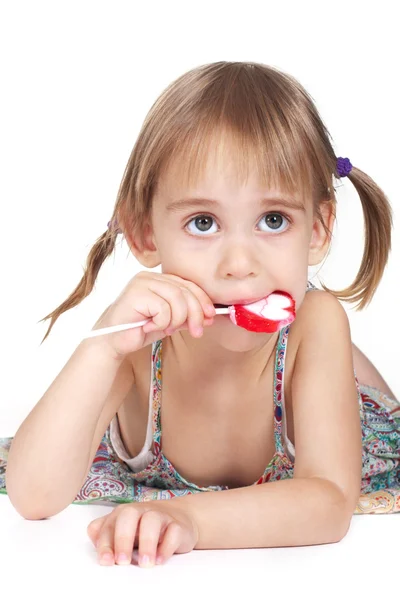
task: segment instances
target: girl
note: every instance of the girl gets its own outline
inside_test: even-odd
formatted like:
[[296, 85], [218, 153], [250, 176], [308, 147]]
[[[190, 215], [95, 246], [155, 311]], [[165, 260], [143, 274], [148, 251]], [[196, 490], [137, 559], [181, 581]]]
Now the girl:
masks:
[[[162, 272], [140, 271], [101, 316], [93, 329], [149, 319], [145, 326], [85, 339], [17, 431], [8, 454], [6, 489], [16, 510], [28, 520], [53, 516], [72, 502], [115, 501], [121, 505], [89, 525], [88, 532], [102, 564], [130, 564], [133, 548], [138, 548], [139, 564], [148, 567], [195, 548], [245, 548], [335, 543], [346, 535], [354, 512], [400, 511], [400, 404], [377, 371], [351, 342], [348, 318], [339, 300], [357, 302], [360, 310], [371, 301], [385, 269], [391, 242], [391, 208], [382, 190], [349, 160], [336, 157], [327, 131], [309, 95], [294, 78], [271, 67], [256, 63], [219, 62], [192, 69], [170, 85], [151, 108], [128, 162], [108, 230], [100, 236], [90, 251], [84, 276], [72, 294], [45, 319], [52, 319], [44, 340], [60, 315], [81, 302], [92, 290], [102, 263], [113, 251], [118, 233], [122, 233], [135, 257], [147, 270], [161, 265]], [[307, 281], [309, 266], [320, 264], [328, 252], [335, 215], [334, 178], [348, 176], [360, 195], [366, 227], [363, 261], [353, 284], [341, 291], [319, 290]], [[296, 320], [276, 333], [254, 333], [234, 325], [227, 316], [216, 315], [214, 305], [244, 304], [264, 297], [277, 290], [289, 292], [297, 306]]]

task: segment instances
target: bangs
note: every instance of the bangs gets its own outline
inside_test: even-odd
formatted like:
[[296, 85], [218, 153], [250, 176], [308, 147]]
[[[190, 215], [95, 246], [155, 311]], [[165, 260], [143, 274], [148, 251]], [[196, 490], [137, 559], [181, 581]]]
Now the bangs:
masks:
[[187, 135], [177, 143], [164, 164], [162, 172], [174, 168], [174, 179], [185, 187], [196, 188], [205, 177], [208, 165], [212, 164], [215, 169], [222, 172], [228, 165], [238, 187], [246, 184], [250, 175], [254, 174], [263, 188], [277, 190], [287, 195], [302, 198], [309, 197], [312, 193], [313, 183], [309, 176], [310, 167], [304, 157], [306, 152], [299, 152], [298, 146], [285, 142], [282, 135], [271, 141], [271, 132], [261, 127], [257, 130], [248, 128], [233, 129], [231, 125], [212, 124], [208, 123], [206, 127], [201, 128], [192, 135]]
[[174, 81], [163, 93], [150, 110], [133, 157], [133, 164], [137, 165], [134, 184], [136, 202], [150, 210], [143, 194], [151, 198], [158, 188], [159, 180], [167, 170], [173, 169], [174, 180], [185, 187], [196, 188], [204, 178], [210, 160], [214, 168], [223, 169], [229, 160], [230, 172], [239, 186], [246, 184], [250, 174], [255, 175], [263, 189], [272, 189], [299, 199], [305, 204], [306, 198], [316, 206], [320, 198], [331, 198], [332, 169], [335, 159], [327, 151], [328, 144], [323, 144], [328, 132], [316, 114], [309, 96], [295, 79], [273, 68], [251, 63], [217, 63], [195, 69]]

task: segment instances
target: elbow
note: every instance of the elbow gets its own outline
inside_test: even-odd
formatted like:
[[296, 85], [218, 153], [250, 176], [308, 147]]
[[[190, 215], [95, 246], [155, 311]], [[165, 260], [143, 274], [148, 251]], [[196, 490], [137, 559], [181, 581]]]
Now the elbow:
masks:
[[13, 507], [19, 515], [23, 518], [27, 520], [38, 520], [46, 518], [48, 515], [43, 511], [43, 507], [40, 509], [31, 502], [27, 502], [26, 497], [25, 499], [19, 495], [14, 493], [7, 489], [7, 494], [10, 502]]
[[336, 543], [342, 541], [340, 540], [344, 539], [348, 532], [350, 527], [351, 521], [351, 517], [349, 518], [343, 518], [340, 522], [338, 526], [337, 526], [333, 536], [332, 543]]
[[[352, 519], [356, 509], [359, 499], [359, 494], [358, 490], [355, 494], [346, 495], [341, 489], [341, 502], [338, 507], [338, 511], [339, 515], [338, 517], [337, 536], [337, 541], [341, 541], [345, 537], [349, 531], [351, 525]], [[360, 489], [359, 487], [356, 489]]]
[[17, 508], [13, 506], [23, 519], [28, 520], [43, 520], [49, 517], [46, 516], [41, 516], [40, 514], [33, 512], [28, 512], [22, 511]]
[[311, 544], [334, 544], [340, 542], [347, 534], [349, 530], [351, 520], [341, 519], [343, 520], [332, 519], [332, 515], [325, 515], [323, 524], [320, 524], [318, 528], [314, 533]]
[[31, 493], [23, 487], [16, 485], [14, 490], [13, 480], [8, 476], [6, 471], [6, 488], [7, 494], [12, 505], [21, 517], [27, 520], [42, 520], [54, 516], [66, 508], [68, 504], [57, 502], [49, 502], [40, 494]]
[[349, 505], [349, 503], [343, 496], [341, 504], [336, 506], [337, 512], [337, 518], [331, 521], [333, 526], [331, 530], [331, 538], [330, 542], [335, 543], [339, 542], [344, 539], [348, 532], [350, 528], [351, 523], [354, 512], [353, 507]]
[[61, 504], [52, 502], [52, 504], [41, 499], [33, 500], [32, 496], [28, 497], [15, 496], [7, 492], [11, 503], [20, 516], [27, 520], [41, 520], [49, 518], [58, 514], [64, 510], [68, 505], [68, 503]]
[[324, 525], [320, 526], [318, 538], [319, 540], [312, 543], [323, 544], [332, 544], [340, 542], [347, 534], [349, 530], [350, 526], [351, 519], [347, 519], [343, 518], [339, 519], [332, 519], [332, 515], [326, 515], [324, 519]]
[[27, 520], [40, 520], [48, 518], [57, 514], [63, 510], [63, 508], [56, 509], [51, 510], [42, 503], [33, 502], [32, 499], [28, 500], [12, 493], [11, 494], [7, 491], [8, 496], [11, 503], [14, 508], [21, 517]]
[[[341, 541], [347, 534], [349, 530], [354, 512], [355, 507], [354, 502], [347, 498], [341, 489], [335, 484], [329, 482], [330, 490], [327, 498], [321, 504], [322, 511], [321, 515], [324, 525], [324, 543], [336, 543]], [[333, 488], [334, 493], [331, 492]]]
[[13, 506], [20, 516], [26, 520], [43, 520], [51, 517], [61, 512], [65, 507], [58, 508], [49, 510], [48, 508], [43, 505], [36, 505], [32, 504], [21, 503], [17, 501], [11, 496], [10, 501]]

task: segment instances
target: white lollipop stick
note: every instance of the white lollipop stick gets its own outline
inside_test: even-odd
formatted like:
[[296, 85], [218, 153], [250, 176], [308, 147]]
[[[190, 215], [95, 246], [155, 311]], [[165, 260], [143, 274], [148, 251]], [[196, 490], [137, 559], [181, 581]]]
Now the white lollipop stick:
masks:
[[[151, 321], [151, 319], [147, 319], [134, 323], [123, 324], [114, 326], [107, 327], [90, 331], [83, 339], [95, 337], [102, 335], [113, 333], [125, 330], [142, 326]], [[214, 310], [216, 314], [229, 314], [229, 308], [219, 308]]]

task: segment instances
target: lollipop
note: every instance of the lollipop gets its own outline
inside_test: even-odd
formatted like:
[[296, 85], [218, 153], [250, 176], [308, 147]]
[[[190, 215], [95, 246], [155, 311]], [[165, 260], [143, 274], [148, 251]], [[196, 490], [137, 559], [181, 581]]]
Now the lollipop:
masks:
[[[236, 325], [250, 331], [270, 333], [276, 332], [294, 321], [295, 317], [295, 301], [287, 292], [277, 291], [262, 299], [252, 303], [246, 304], [233, 304], [235, 305], [215, 309], [217, 315], [228, 314], [232, 322]], [[145, 325], [150, 319], [146, 319], [138, 322], [119, 325], [93, 330], [86, 335], [83, 339], [99, 336], [104, 334], [116, 332]]]
[[216, 314], [229, 314], [231, 320], [234, 324], [253, 332], [261, 332], [272, 333], [281, 329], [285, 326], [293, 322], [295, 318], [295, 301], [287, 292], [275, 292], [264, 298], [255, 302], [243, 305], [233, 305], [226, 308], [216, 308]]

